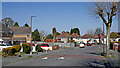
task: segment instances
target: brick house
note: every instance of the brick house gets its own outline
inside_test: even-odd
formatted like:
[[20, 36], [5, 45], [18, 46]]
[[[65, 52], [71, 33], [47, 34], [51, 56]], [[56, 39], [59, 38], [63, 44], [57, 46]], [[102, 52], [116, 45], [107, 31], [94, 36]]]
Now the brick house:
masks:
[[79, 33], [74, 33], [71, 35], [70, 36], [72, 42], [72, 40], [76, 42], [80, 41], [80, 35], [77, 34]]
[[[63, 43], [67, 43], [68, 39], [69, 36], [67, 32], [62, 32], [61, 34], [56, 37], [56, 39], [60, 39], [59, 43], [60, 42]], [[70, 38], [69, 39], [70, 41]]]
[[0, 24], [1, 24], [0, 27], [0, 39], [2, 39], [5, 43], [10, 44], [12, 44], [13, 31], [8, 27], [1, 23]]
[[21, 42], [30, 43], [31, 41], [31, 28], [29, 27], [9, 27], [13, 32], [14, 33], [13, 36], [13, 44], [20, 44]]
[[[53, 43], [53, 39], [46, 39], [46, 42], [51, 43]], [[55, 43], [58, 43], [60, 40], [61, 39], [55, 39]]]

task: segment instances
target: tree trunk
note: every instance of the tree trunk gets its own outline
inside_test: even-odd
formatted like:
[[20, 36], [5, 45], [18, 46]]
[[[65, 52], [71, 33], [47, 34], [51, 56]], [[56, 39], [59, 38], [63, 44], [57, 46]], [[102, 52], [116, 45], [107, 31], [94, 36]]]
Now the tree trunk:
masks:
[[55, 43], [55, 35], [53, 38], [53, 43]]
[[67, 43], [69, 43], [69, 37], [67, 37]]
[[110, 56], [110, 49], [109, 51], [110, 47], [110, 26], [108, 26], [106, 27], [107, 33], [106, 44], [107, 44], [106, 47], [106, 55], [109, 56]]
[[100, 33], [99, 35], [99, 45], [100, 43]]

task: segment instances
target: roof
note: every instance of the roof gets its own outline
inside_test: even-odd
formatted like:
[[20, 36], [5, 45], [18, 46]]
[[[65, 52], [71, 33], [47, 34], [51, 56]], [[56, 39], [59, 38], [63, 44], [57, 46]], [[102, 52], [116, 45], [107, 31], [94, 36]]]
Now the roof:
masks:
[[[46, 42], [53, 42], [53, 39], [46, 39]], [[55, 43], [56, 42], [61, 39], [55, 39]]]
[[[100, 38], [106, 38], [106, 36], [102, 36], [100, 33]], [[94, 38], [99, 38], [99, 36], [97, 35], [95, 35]]]
[[0, 31], [4, 31], [7, 32], [11, 31], [11, 29], [5, 25], [1, 23], [0, 24]]
[[81, 37], [83, 38], [93, 38], [88, 34], [86, 34]]
[[64, 38], [68, 37], [68, 34], [66, 33], [62, 33], [56, 37], [60, 37]]
[[69, 37], [78, 38], [80, 37], [81, 36], [77, 34], [79, 33], [74, 33]]
[[29, 27], [9, 27], [13, 32], [15, 34], [31, 34], [31, 28]]

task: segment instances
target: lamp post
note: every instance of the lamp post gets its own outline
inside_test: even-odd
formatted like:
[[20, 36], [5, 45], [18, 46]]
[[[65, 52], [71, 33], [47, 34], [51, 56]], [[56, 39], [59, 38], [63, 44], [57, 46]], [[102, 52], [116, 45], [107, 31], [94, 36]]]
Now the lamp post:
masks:
[[37, 16], [31, 16], [31, 50], [30, 54], [32, 57], [32, 18]]

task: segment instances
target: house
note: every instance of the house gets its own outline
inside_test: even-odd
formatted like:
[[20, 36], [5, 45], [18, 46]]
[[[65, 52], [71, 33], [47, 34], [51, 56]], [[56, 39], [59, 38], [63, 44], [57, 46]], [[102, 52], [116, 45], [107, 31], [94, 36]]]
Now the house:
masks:
[[[56, 39], [60, 39], [60, 42], [63, 43], [67, 43], [68, 42], [68, 38], [69, 36], [67, 32], [62, 32], [61, 34], [56, 37]], [[69, 39], [70, 41], [70, 38]]]
[[[100, 34], [100, 41], [103, 43], [103, 39], [104, 39], [104, 43], [106, 43], [106, 36], [104, 36]], [[95, 39], [98, 44], [99, 42], [99, 36], [97, 35], [95, 35], [94, 37], [94, 41]]]
[[92, 39], [92, 37], [88, 34], [83, 34], [85, 35], [81, 36], [82, 43], [83, 41], [86, 45], [87, 41], [88, 41]]
[[13, 38], [13, 42], [11, 43], [16, 44], [20, 44], [21, 42], [30, 43], [31, 41], [31, 27], [9, 27], [13, 32], [14, 33]]
[[13, 31], [8, 27], [1, 23], [0, 24], [1, 24], [0, 27], [0, 39], [4, 41], [4, 43], [11, 44], [12, 44]]
[[81, 41], [80, 37], [81, 36], [77, 34], [79, 33], [72, 33], [74, 34], [70, 35], [72, 41], [73, 40], [76, 42], [80, 42]]
[[[53, 43], [53, 39], [46, 39], [46, 42], [49, 43]], [[60, 41], [60, 39], [55, 39], [55, 43], [61, 42]]]

